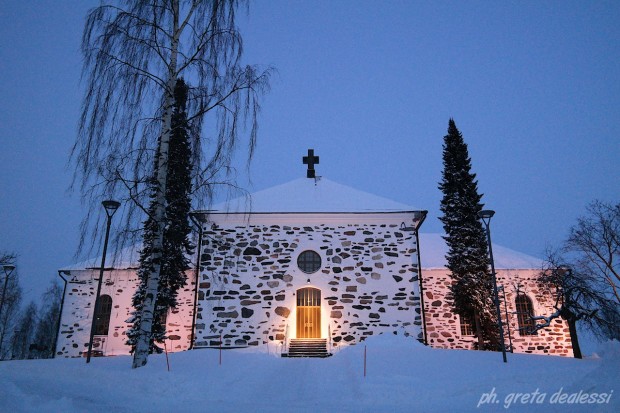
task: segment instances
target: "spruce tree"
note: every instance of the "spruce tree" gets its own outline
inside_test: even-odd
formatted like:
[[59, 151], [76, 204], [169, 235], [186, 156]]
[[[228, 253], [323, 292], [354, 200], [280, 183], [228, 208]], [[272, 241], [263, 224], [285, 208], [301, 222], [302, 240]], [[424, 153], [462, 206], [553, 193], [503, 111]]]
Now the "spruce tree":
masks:
[[447, 265], [452, 279], [451, 294], [454, 301], [454, 309], [456, 313], [473, 321], [479, 349], [498, 349], [499, 337], [493, 309], [493, 298], [492, 280], [489, 268], [488, 247], [484, 230], [477, 213], [482, 210], [483, 205], [480, 201], [482, 197], [478, 192], [476, 176], [471, 170], [471, 161], [466, 144], [453, 119], [449, 120], [448, 134], [444, 136], [443, 159], [444, 168], [439, 188], [443, 193], [440, 209], [444, 215], [439, 218], [443, 224], [445, 234], [444, 238], [448, 246]]
[[[169, 146], [169, 155], [167, 176], [165, 216], [166, 222], [163, 239], [163, 250], [161, 256], [161, 270], [151, 332], [150, 351], [160, 352], [163, 350], [155, 343], [163, 343], [166, 338], [166, 316], [170, 308], [177, 307], [177, 291], [186, 284], [185, 272], [189, 267], [188, 255], [192, 253], [194, 247], [189, 239], [191, 228], [189, 222], [191, 183], [191, 148], [189, 140], [189, 128], [186, 110], [188, 88], [183, 79], [178, 79], [175, 86], [171, 136]], [[153, 240], [158, 228], [156, 223], [152, 217], [156, 207], [155, 189], [154, 188], [149, 209], [149, 216], [145, 222], [143, 247], [140, 254], [140, 265], [138, 272], [140, 283], [133, 298], [134, 313], [130, 320], [133, 324], [132, 328], [127, 332], [128, 344], [134, 348], [139, 332], [148, 276], [152, 272]]]

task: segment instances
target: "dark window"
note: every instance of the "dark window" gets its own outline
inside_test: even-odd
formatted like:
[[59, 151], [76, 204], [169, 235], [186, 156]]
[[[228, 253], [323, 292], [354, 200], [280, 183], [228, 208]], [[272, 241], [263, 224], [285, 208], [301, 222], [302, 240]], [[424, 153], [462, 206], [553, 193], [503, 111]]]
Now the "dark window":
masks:
[[319, 254], [314, 251], [308, 250], [300, 254], [297, 260], [298, 267], [305, 273], [310, 274], [314, 273], [321, 268], [321, 258]]
[[167, 325], [167, 321], [168, 311], [165, 312], [161, 313], [160, 313], [158, 317], [158, 320], [160, 324], [164, 329], [165, 332]]
[[534, 311], [531, 299], [527, 295], [521, 294], [516, 297], [515, 302], [518, 321], [520, 335], [535, 335], [534, 325], [534, 321], [531, 319], [534, 315]]
[[464, 336], [473, 336], [475, 331], [473, 320], [473, 318], [471, 314], [468, 314], [464, 315], [460, 315], [460, 325], [461, 335]]
[[98, 301], [97, 306], [95, 313], [95, 328], [94, 335], [108, 335], [109, 325], [112, 307], [112, 298], [108, 295], [101, 295]]

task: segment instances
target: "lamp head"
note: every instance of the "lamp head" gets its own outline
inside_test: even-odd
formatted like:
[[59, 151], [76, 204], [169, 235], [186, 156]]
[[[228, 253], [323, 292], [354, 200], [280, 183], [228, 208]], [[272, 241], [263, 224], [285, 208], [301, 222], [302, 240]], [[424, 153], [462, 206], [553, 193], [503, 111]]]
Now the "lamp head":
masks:
[[106, 212], [107, 216], [111, 218], [119, 207], [120, 207], [120, 202], [113, 200], [105, 200], [101, 202]]
[[6, 275], [7, 276], [8, 276], [12, 273], [15, 268], [15, 266], [11, 264], [3, 264], [2, 266], [4, 271]]
[[489, 219], [493, 217], [495, 213], [495, 211], [493, 210], [482, 210], [478, 213], [478, 217], [482, 219]]
[[478, 212], [478, 217], [481, 219], [485, 226], [487, 230], [487, 232], [489, 231], [490, 221], [493, 216], [494, 216], [495, 212], [494, 210], [480, 210], [482, 211]]
[[572, 269], [569, 265], [563, 264], [561, 264], [556, 268], [562, 272], [562, 275], [570, 276], [572, 273]]

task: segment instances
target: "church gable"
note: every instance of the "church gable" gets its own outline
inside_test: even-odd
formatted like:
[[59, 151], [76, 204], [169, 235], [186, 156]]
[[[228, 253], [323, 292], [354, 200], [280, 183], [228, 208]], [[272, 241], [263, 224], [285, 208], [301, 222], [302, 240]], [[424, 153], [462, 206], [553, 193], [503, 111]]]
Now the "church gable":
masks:
[[412, 211], [416, 209], [411, 206], [349, 187], [324, 178], [309, 179], [301, 178], [254, 193], [245, 197], [240, 197], [214, 205], [209, 209], [213, 211], [231, 213], [366, 213], [379, 212], [377, 213]]

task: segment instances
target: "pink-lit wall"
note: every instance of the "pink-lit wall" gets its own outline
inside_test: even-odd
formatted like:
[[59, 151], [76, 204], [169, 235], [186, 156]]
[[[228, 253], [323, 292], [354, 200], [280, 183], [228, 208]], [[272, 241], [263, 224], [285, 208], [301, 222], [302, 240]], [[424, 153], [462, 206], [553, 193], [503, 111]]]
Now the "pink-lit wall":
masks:
[[[528, 269], [497, 269], [497, 283], [505, 287], [506, 301], [500, 291], [500, 305], [506, 338], [504, 342], [509, 346], [507, 326], [510, 330], [514, 352], [519, 353], [549, 354], [573, 357], [573, 353], [569, 330], [566, 322], [560, 318], [553, 320], [550, 327], [540, 330], [534, 335], [523, 335], [519, 329], [516, 311], [515, 300], [518, 290], [529, 297], [532, 302], [536, 316], [543, 315], [547, 316], [555, 312], [554, 306], [555, 298], [552, 293], [540, 287], [536, 280], [540, 270]], [[474, 349], [475, 336], [461, 336], [459, 315], [453, 313], [449, 290], [452, 281], [447, 269], [423, 269], [422, 273], [424, 293], [424, 302], [428, 344], [436, 348]], [[505, 319], [508, 312], [508, 320]]]
[[[66, 290], [56, 350], [56, 357], [79, 357], [84, 355], [88, 348], [94, 302], [99, 274], [99, 270], [73, 270], [63, 276], [68, 280]], [[129, 354], [130, 347], [125, 344], [127, 330], [130, 326], [126, 321], [130, 318], [132, 309], [131, 300], [138, 283], [135, 269], [105, 271], [100, 295], [109, 295], [112, 299], [112, 308], [108, 336], [95, 336], [93, 343], [93, 352], [107, 356]], [[168, 351], [183, 351], [190, 347], [193, 311], [195, 278], [195, 271], [187, 271], [188, 280], [186, 286], [179, 291], [178, 308], [170, 311], [167, 318], [167, 334], [170, 339], [166, 341]]]

